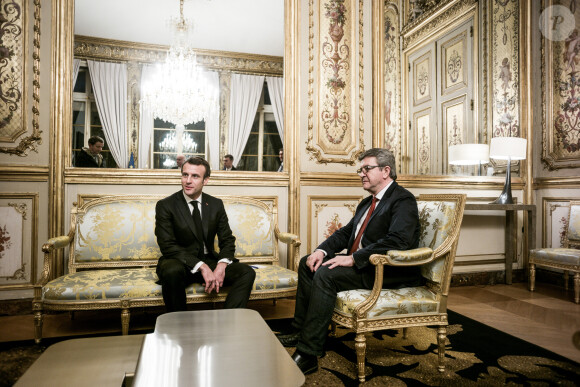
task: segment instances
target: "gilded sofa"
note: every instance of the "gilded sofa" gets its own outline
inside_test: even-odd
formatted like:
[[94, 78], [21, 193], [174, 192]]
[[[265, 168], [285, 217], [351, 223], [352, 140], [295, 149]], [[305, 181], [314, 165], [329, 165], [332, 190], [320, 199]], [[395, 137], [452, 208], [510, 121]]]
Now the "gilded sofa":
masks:
[[[406, 337], [406, 328], [416, 326], [438, 326], [437, 335], [438, 347], [439, 371], [444, 371], [444, 365], [447, 318], [447, 300], [466, 199], [466, 195], [456, 194], [429, 194], [419, 196], [418, 205], [421, 228], [419, 248], [405, 251], [388, 251], [386, 255], [373, 254], [369, 259], [375, 267], [375, 282], [372, 290], [361, 289], [339, 292], [332, 319], [334, 331], [337, 323], [356, 332], [355, 343], [359, 382], [365, 382], [366, 333], [374, 331], [397, 328], [403, 328], [403, 337]], [[425, 285], [398, 289], [382, 289], [384, 271], [388, 271], [388, 266], [420, 266]]]
[[565, 233], [564, 243], [562, 248], [550, 248], [534, 249], [530, 251], [529, 260], [529, 291], [535, 291], [536, 266], [546, 267], [556, 269], [564, 270], [564, 281], [565, 289], [568, 290], [569, 272], [574, 273], [574, 300], [576, 304], [580, 303], [580, 201], [571, 201], [570, 206], [568, 224]]
[[[161, 254], [154, 235], [156, 202], [164, 196], [140, 195], [122, 195], [118, 196], [103, 196], [72, 207], [71, 215], [71, 227], [68, 235], [50, 239], [43, 246], [44, 256], [44, 266], [41, 279], [35, 284], [33, 304], [35, 331], [35, 340], [38, 344], [42, 337], [43, 312], [48, 311], [76, 311], [102, 309], [120, 309], [122, 332], [125, 336], [129, 332], [130, 309], [163, 305], [161, 286], [156, 284], [157, 278], [155, 268]], [[262, 198], [221, 196], [236, 240], [236, 258], [253, 266], [256, 271], [256, 278], [250, 299], [274, 299], [294, 296], [297, 288], [297, 273], [278, 265], [279, 256], [278, 241], [290, 246], [290, 254], [296, 259], [300, 242], [297, 236], [280, 232], [277, 226], [277, 198]], [[219, 294], [206, 294], [201, 283], [194, 283], [186, 289], [188, 303], [209, 303], [225, 301], [228, 288], [221, 289]], [[67, 274], [54, 279], [51, 270], [54, 266], [55, 252], [69, 246]]]

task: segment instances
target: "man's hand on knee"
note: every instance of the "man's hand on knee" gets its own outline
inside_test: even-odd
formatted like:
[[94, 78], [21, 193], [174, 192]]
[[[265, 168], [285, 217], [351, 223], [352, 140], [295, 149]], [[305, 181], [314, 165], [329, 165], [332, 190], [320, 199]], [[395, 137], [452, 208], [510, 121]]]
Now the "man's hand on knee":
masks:
[[324, 266], [330, 266], [327, 268], [332, 269], [339, 266], [350, 267], [354, 266], [354, 259], [352, 255], [339, 255], [321, 264]]
[[310, 269], [313, 273], [314, 272], [319, 268], [322, 263], [325, 256], [324, 254], [321, 250], [317, 250], [309, 256], [308, 256], [306, 260], [306, 264]]
[[214, 273], [208, 265], [204, 263], [204, 264], [201, 265], [199, 269], [204, 279], [205, 285], [205, 292], [209, 294], [210, 292], [216, 288], [217, 280]]
[[219, 262], [213, 272], [216, 280], [216, 284], [215, 289], [216, 289], [216, 293], [219, 293], [220, 289], [223, 285], [225, 276], [225, 270], [227, 266], [227, 263], [223, 262]]

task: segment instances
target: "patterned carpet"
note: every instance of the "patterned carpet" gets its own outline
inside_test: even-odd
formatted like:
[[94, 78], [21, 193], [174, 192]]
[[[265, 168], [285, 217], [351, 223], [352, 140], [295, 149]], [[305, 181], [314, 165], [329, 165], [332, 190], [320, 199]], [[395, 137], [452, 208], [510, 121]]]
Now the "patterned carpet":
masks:
[[[526, 385], [543, 386], [555, 385], [564, 386], [576, 386], [580, 378], [580, 365], [544, 349], [479, 323], [456, 313], [449, 312], [448, 342], [446, 353], [446, 371], [440, 374], [437, 370], [436, 330], [423, 327], [408, 329], [408, 339], [402, 340], [400, 331], [392, 330], [377, 332], [369, 336], [367, 342], [367, 381], [364, 386], [484, 386]], [[354, 334], [339, 328], [336, 337], [328, 339], [326, 356], [320, 359], [320, 370], [306, 377], [306, 386], [357, 386], [354, 344]], [[45, 339], [40, 347], [28, 343], [0, 343], [0, 386], [12, 386], [49, 345], [56, 343], [59, 339]], [[273, 320], [268, 322], [274, 331], [288, 323], [288, 320]], [[288, 347], [288, 351], [291, 355], [295, 350]]]

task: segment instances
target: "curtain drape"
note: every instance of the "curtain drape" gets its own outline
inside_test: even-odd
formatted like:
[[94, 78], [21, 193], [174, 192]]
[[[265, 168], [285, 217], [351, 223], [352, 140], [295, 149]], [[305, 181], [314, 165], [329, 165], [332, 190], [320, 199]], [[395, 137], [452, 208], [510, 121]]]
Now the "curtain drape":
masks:
[[[219, 105], [219, 96], [217, 102], [218, 106], [216, 109], [211, 109], [211, 115], [206, 120], [205, 124], [206, 134], [208, 137], [209, 148], [206, 156], [212, 170], [219, 170], [220, 157], [219, 150], [220, 146], [219, 133], [220, 128], [219, 121], [220, 112]], [[207, 79], [209, 87], [219, 90], [219, 73], [212, 71], [204, 71], [203, 74]]]
[[78, 76], [81, 63], [81, 60], [75, 58], [74, 60], [73, 58], [73, 75], [72, 84], [73, 90], [76, 83]]
[[276, 124], [281, 138], [282, 144], [284, 143], [284, 78], [276, 77], [266, 77], [267, 85]]
[[229, 122], [229, 134], [228, 136], [230, 152], [234, 158], [234, 166], [237, 166], [239, 162], [249, 136], [256, 114], [264, 81], [264, 76], [260, 76], [237, 74], [232, 74], [231, 79], [230, 113]]
[[[138, 158], [137, 162], [138, 168], [145, 168], [149, 169], [152, 168], [150, 157], [150, 152], [154, 123], [154, 118], [152, 112], [147, 106], [147, 104], [141, 103], [140, 108], [139, 136], [138, 143]], [[141, 82], [141, 90], [143, 90], [143, 85], [148, 82], [155, 73], [155, 67], [150, 65], [146, 65], [142, 67]]]
[[127, 118], [127, 68], [125, 63], [117, 63], [103, 62], [88, 60], [88, 66], [90, 74], [97, 107], [103, 128], [108, 147], [119, 168], [127, 168], [129, 160], [128, 143], [127, 139], [128, 135], [126, 126]]

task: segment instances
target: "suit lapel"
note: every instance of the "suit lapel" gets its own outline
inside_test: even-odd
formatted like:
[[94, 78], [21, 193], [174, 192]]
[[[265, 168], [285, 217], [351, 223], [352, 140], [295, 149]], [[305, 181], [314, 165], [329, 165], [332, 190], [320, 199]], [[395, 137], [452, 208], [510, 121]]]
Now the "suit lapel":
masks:
[[[196, 235], [196, 229], [193, 220], [192, 214], [190, 210], [188, 202], [187, 203], [185, 199], [182, 191], [178, 192], [177, 205], [178, 210], [184, 219], [185, 223], [186, 223], [193, 234], [199, 240], [203, 243], [203, 236]], [[203, 223], [203, 217], [202, 219], [202, 225]]]
[[398, 183], [394, 182], [393, 182], [389, 188], [387, 190], [380, 201], [378, 203], [370, 218], [369, 223], [371, 222], [376, 215], [381, 213], [382, 211], [390, 206], [392, 195]]

